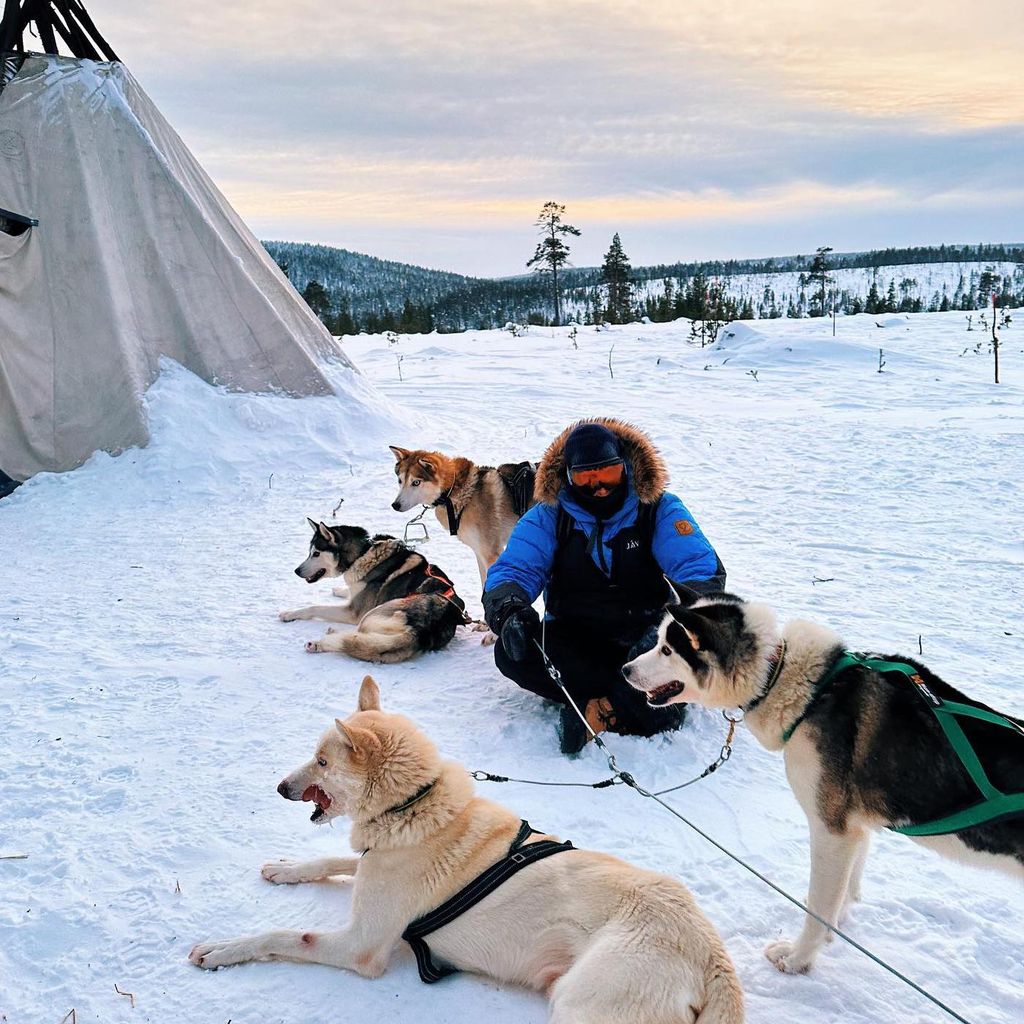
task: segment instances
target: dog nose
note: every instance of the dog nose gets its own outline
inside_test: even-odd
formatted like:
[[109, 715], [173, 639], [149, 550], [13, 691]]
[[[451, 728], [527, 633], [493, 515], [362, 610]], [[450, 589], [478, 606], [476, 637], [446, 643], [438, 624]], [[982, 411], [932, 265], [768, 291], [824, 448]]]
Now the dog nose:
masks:
[[629, 663], [623, 665], [621, 671], [624, 678], [629, 679], [632, 673], [632, 665]]
[[301, 574], [300, 569], [302, 567], [298, 567], [294, 569], [294, 573], [301, 578]]
[[398, 501], [396, 500], [392, 503], [391, 507], [396, 511], [401, 511], [400, 505]]
[[290, 800], [289, 793], [289, 785], [287, 780], [282, 780], [277, 787], [277, 792], [283, 797]]

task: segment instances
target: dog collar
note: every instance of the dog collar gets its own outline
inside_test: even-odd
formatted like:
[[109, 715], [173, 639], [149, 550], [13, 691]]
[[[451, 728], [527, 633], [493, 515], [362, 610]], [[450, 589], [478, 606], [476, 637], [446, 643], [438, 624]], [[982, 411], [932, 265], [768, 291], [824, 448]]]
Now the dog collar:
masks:
[[383, 816], [384, 814], [397, 813], [405, 810], [417, 803], [427, 795], [437, 783], [438, 779], [436, 778], [423, 786], [411, 797], [405, 801], [384, 811], [379, 817]]
[[770, 670], [769, 678], [760, 694], [741, 708], [745, 715], [757, 708], [766, 698], [780, 677], [787, 649], [786, 642], [784, 638], [776, 647], [768, 662]]

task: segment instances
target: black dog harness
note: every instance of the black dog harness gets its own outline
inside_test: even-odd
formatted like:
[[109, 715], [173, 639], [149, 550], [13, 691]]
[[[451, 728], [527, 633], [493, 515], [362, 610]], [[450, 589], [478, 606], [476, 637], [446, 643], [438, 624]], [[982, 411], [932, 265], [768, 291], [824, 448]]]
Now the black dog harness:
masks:
[[448, 924], [475, 905], [528, 865], [557, 853], [573, 849], [572, 842], [557, 843], [553, 840], [543, 840], [525, 845], [526, 840], [532, 835], [540, 833], [523, 820], [507, 856], [493, 865], [439, 907], [411, 923], [402, 934], [402, 938], [409, 943], [415, 954], [420, 978], [425, 983], [434, 983], [459, 970], [447, 965], [435, 963], [425, 937]]
[[[508, 491], [515, 515], [520, 518], [533, 503], [533, 486], [537, 468], [536, 464], [525, 461], [517, 464], [503, 464], [496, 468], [499, 476]], [[447, 513], [449, 534], [457, 537], [462, 516], [466, 507], [457, 512], [451, 499], [451, 487], [449, 490], [441, 494], [429, 507], [434, 508], [443, 507]], [[480, 467], [477, 471], [478, 475], [481, 471], [491, 467]]]
[[462, 512], [456, 513], [453, 503], [450, 496], [450, 488], [431, 504], [430, 508], [435, 508], [439, 506], [443, 506], [447, 514], [449, 527], [449, 532], [451, 536], [457, 536], [462, 514]]

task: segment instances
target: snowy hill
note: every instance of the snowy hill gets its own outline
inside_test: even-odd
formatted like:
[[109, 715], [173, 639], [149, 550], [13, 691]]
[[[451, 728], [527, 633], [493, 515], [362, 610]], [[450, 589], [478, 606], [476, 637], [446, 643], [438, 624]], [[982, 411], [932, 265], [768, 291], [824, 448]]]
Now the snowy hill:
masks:
[[[507, 321], [545, 323], [553, 321], [550, 282], [546, 276], [532, 273], [493, 279], [467, 277], [381, 259], [323, 245], [270, 241], [262, 243], [302, 293], [312, 280], [327, 289], [331, 310], [320, 315], [336, 334], [437, 330], [448, 332], [503, 326]], [[830, 254], [830, 292], [834, 289], [836, 308], [843, 314], [882, 310], [914, 312], [987, 307], [992, 290], [1000, 294], [1000, 306], [1024, 306], [1024, 244], [922, 247]], [[818, 285], [810, 276], [813, 256], [791, 256], [632, 267], [635, 309], [659, 322], [700, 313], [673, 303], [696, 277], [719, 285], [746, 318], [804, 317], [817, 308]], [[569, 267], [559, 274], [564, 320], [572, 318], [588, 324], [605, 318], [606, 296], [600, 267]]]
[[[275, 614], [317, 594], [291, 572], [308, 550], [306, 515], [400, 533], [407, 517], [390, 510], [396, 484], [387, 444], [435, 446], [486, 461], [537, 458], [555, 433], [580, 415], [617, 415], [645, 427], [665, 454], [677, 490], [727, 563], [730, 589], [837, 628], [851, 647], [916, 653], [952, 683], [1004, 710], [1024, 714], [1024, 326], [1003, 331], [1002, 385], [991, 384], [991, 356], [960, 313], [840, 318], [837, 338], [821, 320], [780, 320], [731, 325], [709, 349], [691, 345], [688, 322], [592, 328], [346, 339], [346, 348], [382, 397], [377, 419], [358, 418], [339, 400], [226, 394], [171, 366], [147, 395], [153, 441], [147, 449], [94, 457], [75, 473], [36, 477], [0, 503], [0, 631], [3, 810], [0, 825], [0, 1022], [58, 1024], [75, 1007], [77, 1021], [325, 1024], [345, 1018], [538, 1024], [547, 1018], [543, 997], [464, 975], [426, 988], [404, 946], [374, 982], [324, 967], [259, 963], [206, 974], [185, 961], [193, 942], [278, 927], [332, 928], [344, 921], [350, 896], [342, 883], [273, 888], [258, 876], [264, 860], [348, 852], [346, 828], [314, 829], [304, 807], [284, 802], [274, 790], [283, 774], [307, 758], [321, 729], [353, 708], [363, 664], [302, 649], [324, 624], [279, 622]], [[562, 790], [481, 783], [478, 788], [547, 830], [682, 878], [724, 937], [746, 991], [750, 1024], [872, 1024], [893, 1020], [930, 1024], [950, 1018], [841, 941], [830, 944], [809, 976], [781, 976], [761, 954], [766, 943], [799, 930], [800, 912], [668, 815], [625, 790]], [[1010, 1024], [1024, 1018], [1024, 891], [1018, 881], [945, 862], [902, 836], [878, 835], [847, 931], [976, 1024]], [[375, 670], [386, 706], [410, 715], [466, 767], [531, 778], [595, 782], [609, 773], [595, 749], [572, 761], [557, 754], [554, 712], [498, 675], [478, 635], [463, 631], [446, 651]], [[808, 879], [808, 827], [785, 782], [782, 763], [741, 729], [729, 764], [673, 801], [704, 830], [801, 899]], [[681, 733], [653, 739], [609, 738], [620, 764], [653, 789], [689, 779], [717, 756], [725, 733], [722, 717], [695, 710]], [[479, 614], [478, 576], [472, 551], [434, 527], [424, 551], [449, 573]]]

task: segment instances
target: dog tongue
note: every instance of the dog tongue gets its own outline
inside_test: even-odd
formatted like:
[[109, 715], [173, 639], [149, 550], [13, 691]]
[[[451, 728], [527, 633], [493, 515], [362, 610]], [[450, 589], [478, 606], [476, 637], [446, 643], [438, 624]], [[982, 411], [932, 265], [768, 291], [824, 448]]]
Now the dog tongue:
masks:
[[330, 797], [317, 785], [311, 785], [304, 790], [302, 796], [302, 800], [307, 802], [314, 801], [323, 809], [327, 809], [332, 802]]

